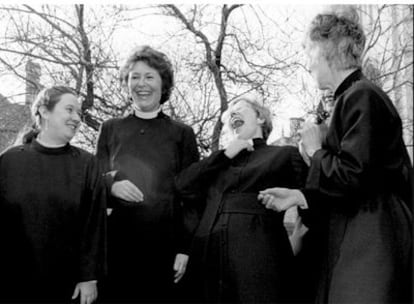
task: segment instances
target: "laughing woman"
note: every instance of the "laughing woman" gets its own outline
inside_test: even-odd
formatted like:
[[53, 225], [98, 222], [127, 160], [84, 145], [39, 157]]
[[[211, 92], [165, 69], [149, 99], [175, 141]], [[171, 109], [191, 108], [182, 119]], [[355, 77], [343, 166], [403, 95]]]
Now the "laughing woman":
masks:
[[191, 300], [198, 302], [277, 302], [284, 303], [292, 299], [291, 284], [293, 254], [283, 222], [283, 215], [267, 209], [260, 203], [258, 195], [260, 190], [271, 185], [292, 185], [301, 186], [306, 173], [306, 166], [296, 148], [268, 146], [266, 140], [272, 128], [270, 112], [251, 97], [243, 97], [233, 102], [223, 116], [223, 120], [233, 133], [234, 138], [228, 145], [226, 149], [215, 152], [205, 159], [190, 166], [177, 177], [177, 187], [182, 196], [193, 200], [196, 205], [205, 200], [205, 208], [199, 225], [196, 231], [189, 262], [187, 279], [196, 286]]
[[164, 54], [146, 45], [133, 50], [121, 70], [121, 81], [132, 103], [133, 113], [123, 118], [111, 119], [103, 123], [98, 140], [97, 155], [103, 169], [107, 174], [107, 185], [111, 195], [111, 206], [113, 210], [108, 220], [108, 271], [107, 300], [114, 302], [173, 302], [178, 287], [173, 283], [178, 283], [184, 273], [188, 258], [183, 224], [181, 203], [174, 189], [174, 178], [182, 168], [199, 159], [194, 133], [190, 127], [172, 119], [162, 111], [161, 105], [169, 99], [173, 86], [173, 72], [171, 63]]
[[101, 182], [98, 164], [93, 155], [79, 148], [72, 146], [69, 142], [75, 134], [80, 124], [80, 106], [74, 91], [67, 87], [55, 86], [40, 92], [32, 107], [32, 114], [36, 122], [36, 129], [26, 134], [23, 145], [10, 148], [0, 156], [0, 240], [2, 247], [0, 254], [0, 299], [9, 302], [40, 302], [67, 303], [72, 298], [78, 298], [81, 304], [90, 304], [97, 298], [97, 281], [104, 270], [105, 230], [105, 200], [104, 187]]

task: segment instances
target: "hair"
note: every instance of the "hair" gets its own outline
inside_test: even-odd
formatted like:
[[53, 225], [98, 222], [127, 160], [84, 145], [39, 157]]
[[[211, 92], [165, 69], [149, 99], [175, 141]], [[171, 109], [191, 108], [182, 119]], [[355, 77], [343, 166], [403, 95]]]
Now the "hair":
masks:
[[146, 45], [135, 48], [127, 58], [120, 70], [120, 78], [121, 84], [125, 86], [128, 82], [129, 74], [134, 64], [140, 61], [142, 61], [158, 72], [162, 80], [162, 91], [161, 95], [160, 104], [162, 104], [167, 101], [170, 97], [174, 84], [174, 74], [172, 64], [168, 58], [164, 53], [157, 51], [149, 46]]
[[[266, 107], [260, 104], [258, 100], [258, 97], [251, 95], [244, 95], [230, 102], [229, 107], [233, 106], [241, 101], [244, 101], [248, 103], [257, 114], [258, 117], [264, 120], [263, 124], [261, 126], [263, 138], [266, 140], [269, 136], [273, 128], [272, 122], [272, 118], [270, 110]], [[223, 123], [227, 115], [229, 115], [228, 109], [227, 111], [223, 113], [222, 119]]]
[[68, 87], [64, 86], [54, 86], [42, 89], [38, 94], [36, 98], [31, 107], [31, 114], [33, 122], [31, 127], [26, 126], [25, 130], [21, 136], [18, 136], [16, 143], [21, 144], [29, 143], [40, 133], [41, 127], [41, 120], [42, 118], [39, 111], [40, 107], [44, 106], [48, 111], [52, 111], [55, 107], [57, 103], [61, 100], [62, 95], [67, 94], [72, 94], [76, 96], [76, 92], [72, 89]]
[[354, 68], [361, 68], [362, 64], [362, 55], [364, 50], [366, 38], [362, 28], [359, 22], [359, 18], [354, 6], [332, 5], [329, 10], [316, 16], [311, 23], [306, 37], [305, 46], [310, 47], [317, 45], [321, 46], [322, 53], [326, 60], [332, 65], [339, 69], [344, 70]]

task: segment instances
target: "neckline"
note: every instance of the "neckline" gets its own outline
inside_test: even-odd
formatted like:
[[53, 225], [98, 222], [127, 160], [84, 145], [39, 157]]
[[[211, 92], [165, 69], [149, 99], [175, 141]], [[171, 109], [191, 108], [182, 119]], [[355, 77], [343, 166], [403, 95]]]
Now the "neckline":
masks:
[[52, 154], [56, 155], [59, 154], [63, 154], [70, 150], [71, 145], [68, 143], [66, 145], [59, 147], [48, 147], [44, 146], [41, 144], [35, 139], [33, 139], [33, 140], [31, 143], [31, 147], [35, 150], [41, 153], [48, 154]]
[[361, 79], [363, 76], [361, 69], [357, 69], [346, 77], [338, 87], [335, 91], [334, 96], [335, 101], [340, 95], [341, 95], [350, 87], [354, 84], [353, 83]]

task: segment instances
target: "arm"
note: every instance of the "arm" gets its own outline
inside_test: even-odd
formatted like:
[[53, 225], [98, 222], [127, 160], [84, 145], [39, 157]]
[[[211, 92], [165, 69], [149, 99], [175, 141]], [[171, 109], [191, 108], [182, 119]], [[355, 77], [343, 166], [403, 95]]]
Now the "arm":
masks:
[[110, 132], [108, 123], [104, 122], [101, 126], [98, 137], [96, 155], [103, 173], [104, 179], [108, 194], [121, 199], [119, 200], [109, 199], [108, 203], [111, 208], [115, 207], [117, 202], [118, 203], [124, 200], [126, 204], [141, 202], [144, 197], [143, 193], [131, 182], [124, 177], [122, 173], [112, 170], [110, 162], [111, 155], [108, 146], [110, 140], [109, 136]]
[[311, 160], [311, 164], [304, 192], [307, 196], [312, 190], [331, 197], [342, 198], [348, 195], [356, 194], [363, 190], [371, 169], [375, 167], [377, 163], [375, 152], [375, 144], [379, 137], [380, 124], [386, 123], [385, 119], [381, 112], [380, 103], [374, 99], [381, 97], [375, 96], [375, 92], [367, 89], [359, 89], [352, 92], [344, 99], [342, 104], [337, 105], [339, 108], [335, 112], [340, 117], [336, 120], [340, 122], [331, 127], [335, 128], [332, 132], [337, 132], [340, 143], [340, 147], [338, 151], [333, 151], [327, 147], [323, 147], [315, 152]]
[[88, 298], [93, 301], [97, 297], [96, 281], [103, 277], [106, 272], [106, 190], [100, 169], [96, 158], [91, 157], [88, 164], [85, 184], [80, 209], [80, 222], [81, 226], [80, 237], [80, 255], [79, 260], [80, 264], [79, 273], [79, 282], [75, 289], [74, 296], [77, 294], [76, 289], [80, 295], [80, 298], [86, 300]]

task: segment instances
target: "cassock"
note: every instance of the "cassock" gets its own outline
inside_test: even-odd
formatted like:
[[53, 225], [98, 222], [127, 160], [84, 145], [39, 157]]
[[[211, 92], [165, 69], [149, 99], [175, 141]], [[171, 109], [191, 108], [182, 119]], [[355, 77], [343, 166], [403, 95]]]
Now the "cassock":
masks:
[[71, 298], [77, 282], [100, 280], [103, 276], [105, 269], [105, 189], [97, 161], [93, 155], [69, 144], [58, 148], [46, 148], [33, 139], [32, 143], [10, 148], [0, 156], [0, 239], [2, 246], [0, 253], [0, 298], [7, 302], [21, 301], [26, 302], [68, 302]]
[[175, 175], [191, 163], [198, 160], [198, 152], [194, 133], [191, 127], [173, 120], [161, 111], [156, 118], [144, 119], [132, 115], [122, 118], [111, 119], [103, 123], [98, 140], [97, 155], [104, 172], [108, 172], [107, 177], [108, 191], [115, 181], [128, 180], [138, 187], [144, 195], [144, 202], [132, 203], [112, 196], [110, 200], [111, 213], [108, 220], [108, 301], [171, 301], [175, 296], [173, 263], [177, 253], [187, 253], [190, 236], [186, 231], [183, 218], [184, 217], [180, 199], [175, 191], [174, 182]]
[[379, 88], [365, 78], [359, 69], [351, 74], [340, 84], [335, 93], [335, 105], [327, 135], [320, 149], [313, 156], [304, 192], [313, 216], [303, 214], [305, 222], [311, 230], [319, 231], [319, 240], [308, 244], [315, 257], [324, 257], [321, 266], [321, 278], [317, 293], [317, 303], [381, 303], [410, 302], [412, 286], [412, 205], [412, 168], [402, 136], [402, 123], [397, 111], [386, 94]]
[[268, 146], [262, 138], [254, 140], [254, 151], [243, 150], [231, 160], [220, 150], [205, 159], [188, 167], [177, 178], [177, 188], [181, 195], [186, 198], [186, 203], [200, 204], [204, 201], [205, 205], [199, 208], [203, 211], [200, 223], [195, 232], [187, 273], [184, 279], [190, 282], [193, 286], [189, 301], [200, 302], [241, 302], [260, 303], [265, 302], [284, 303], [295, 298], [293, 278], [295, 274], [292, 251], [283, 222], [283, 214], [266, 208], [258, 199], [259, 191], [272, 187], [298, 188], [303, 185], [306, 177], [307, 169], [297, 149], [290, 146], [282, 147]]

